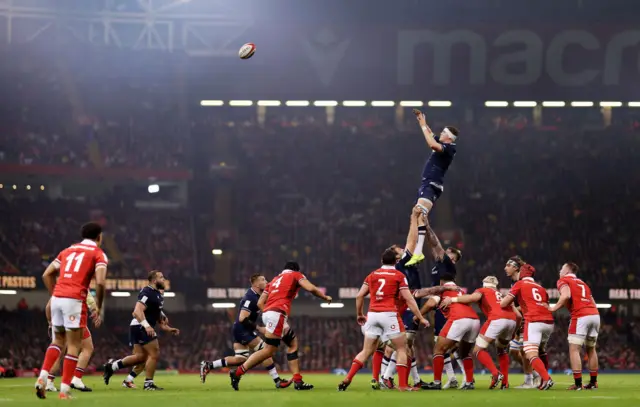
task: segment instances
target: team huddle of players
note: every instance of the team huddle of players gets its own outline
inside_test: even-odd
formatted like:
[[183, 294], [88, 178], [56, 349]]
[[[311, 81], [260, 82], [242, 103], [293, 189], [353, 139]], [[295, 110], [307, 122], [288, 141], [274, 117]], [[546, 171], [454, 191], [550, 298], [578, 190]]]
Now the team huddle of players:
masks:
[[[463, 390], [475, 389], [473, 357], [492, 374], [490, 388], [509, 388], [508, 370], [511, 356], [521, 363], [525, 372], [524, 388], [533, 388], [534, 373], [539, 377], [538, 390], [548, 390], [555, 384], [548, 374], [548, 358], [545, 348], [554, 328], [553, 312], [565, 306], [572, 312], [568, 338], [570, 358], [575, 381], [570, 390], [597, 389], [598, 362], [596, 348], [600, 317], [589, 286], [577, 277], [578, 266], [572, 263], [563, 264], [558, 282], [560, 300], [550, 307], [546, 290], [534, 281], [535, 269], [517, 256], [508, 260], [504, 271], [515, 281], [507, 296], [501, 296], [496, 276], [486, 276], [480, 289], [464, 296], [456, 283], [456, 264], [461, 258], [461, 251], [451, 247], [445, 250], [428, 222], [428, 216], [443, 190], [444, 177], [456, 153], [457, 128], [448, 126], [436, 137], [429, 127], [422, 112], [414, 110], [431, 153], [424, 167], [417, 202], [412, 212], [405, 248], [394, 245], [386, 249], [381, 256], [382, 266], [367, 276], [356, 297], [357, 321], [362, 327], [364, 341], [362, 351], [356, 355], [347, 376], [337, 388], [345, 392], [357, 373], [373, 354], [371, 388], [396, 389], [393, 377], [398, 374], [398, 390], [437, 390], [458, 387], [451, 359], [456, 359], [464, 372]], [[43, 279], [52, 296], [46, 309], [52, 337], [35, 387], [38, 398], [45, 398], [47, 391], [55, 391], [53, 371], [58, 368], [63, 350], [62, 377], [59, 399], [71, 399], [70, 390], [91, 391], [81, 380], [94, 349], [87, 322], [90, 317], [96, 327], [100, 325], [108, 259], [101, 249], [102, 229], [98, 223], [87, 223], [81, 230], [82, 241], [62, 251], [44, 272]], [[243, 298], [232, 330], [234, 355], [216, 361], [201, 361], [200, 376], [203, 384], [211, 370], [230, 366], [231, 386], [238, 391], [242, 376], [260, 364], [269, 372], [277, 388], [287, 388], [293, 383], [296, 390], [310, 390], [314, 386], [303, 381], [298, 360], [298, 339], [288, 322], [292, 304], [300, 288], [327, 302], [333, 300], [302, 275], [298, 262], [287, 262], [283, 271], [267, 284], [265, 276], [258, 274], [251, 277], [251, 286]], [[153, 380], [159, 353], [156, 327], [178, 336], [179, 330], [171, 327], [163, 309], [164, 276], [157, 270], [148, 274], [149, 285], [139, 292], [130, 327], [131, 355], [104, 363], [104, 381], [107, 385], [117, 369], [132, 368], [122, 385], [132, 389], [135, 376], [146, 371], [144, 390], [163, 390]], [[426, 383], [420, 379], [415, 358], [414, 339], [420, 325], [430, 326], [425, 316], [433, 310], [436, 340], [433, 356], [434, 381]], [[281, 379], [272, 360], [282, 341], [287, 346], [287, 360], [292, 376], [291, 380]], [[426, 259], [423, 250], [426, 242], [433, 259], [432, 287], [423, 288], [417, 265]], [[589, 384], [583, 385], [581, 352], [584, 345], [591, 377]], [[497, 368], [486, 348], [494, 343], [500, 364]], [[471, 303], [478, 303], [487, 320], [482, 326]], [[90, 283], [95, 277], [96, 299], [89, 293]], [[368, 313], [364, 314], [364, 299], [369, 296]], [[442, 377], [445, 371], [449, 380], [443, 384]], [[265, 326], [257, 326], [259, 315]], [[414, 385], [409, 387], [409, 375]]]

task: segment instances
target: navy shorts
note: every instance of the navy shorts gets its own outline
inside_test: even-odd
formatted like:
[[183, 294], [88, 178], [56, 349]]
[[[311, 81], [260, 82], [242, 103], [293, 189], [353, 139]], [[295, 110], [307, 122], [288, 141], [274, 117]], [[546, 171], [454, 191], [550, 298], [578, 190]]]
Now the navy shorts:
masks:
[[140, 325], [136, 325], [134, 326], [130, 326], [129, 339], [129, 345], [132, 347], [137, 344], [143, 346], [157, 339], [157, 336], [152, 337], [148, 335], [144, 327]]
[[442, 313], [440, 309], [436, 309], [435, 313], [434, 322], [434, 336], [438, 336], [440, 332], [443, 328], [446, 323], [447, 319], [445, 317]]
[[251, 330], [247, 330], [245, 327], [238, 323], [234, 323], [232, 330], [233, 337], [234, 343], [238, 343], [245, 346], [247, 345], [257, 338], [256, 332]]
[[414, 321], [414, 316], [413, 312], [409, 310], [405, 310], [402, 315], [402, 320], [404, 325], [405, 331], [409, 332], [413, 332], [412, 333], [417, 331], [419, 327], [419, 323]]
[[430, 201], [434, 204], [441, 195], [443, 190], [429, 183], [423, 183], [418, 191], [418, 199], [422, 198]]

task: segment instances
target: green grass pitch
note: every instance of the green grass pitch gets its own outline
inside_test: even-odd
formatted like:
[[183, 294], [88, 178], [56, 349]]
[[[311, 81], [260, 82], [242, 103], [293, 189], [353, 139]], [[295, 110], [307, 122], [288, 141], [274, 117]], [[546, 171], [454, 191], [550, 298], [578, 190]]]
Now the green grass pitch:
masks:
[[[456, 390], [403, 393], [395, 391], [374, 391], [369, 386], [370, 375], [358, 374], [348, 391], [340, 394], [336, 389], [343, 376], [324, 374], [305, 375], [305, 380], [315, 385], [315, 390], [297, 392], [292, 388], [276, 390], [269, 376], [264, 374], [246, 375], [240, 383], [240, 391], [236, 392], [230, 387], [227, 374], [211, 374], [204, 385], [200, 384], [198, 375], [159, 375], [156, 379], [156, 384], [166, 388], [161, 392], [146, 392], [141, 389], [142, 379], [135, 380], [140, 387], [134, 390], [119, 387], [124, 376], [114, 376], [110, 386], [105, 386], [100, 376], [85, 377], [85, 383], [94, 389], [92, 393], [74, 392], [76, 399], [71, 401], [60, 401], [55, 393], [49, 393], [46, 400], [37, 400], [33, 386], [35, 379], [0, 379], [0, 407], [60, 405], [69, 402], [78, 406], [107, 407], [148, 406], [157, 407], [199, 407], [208, 406], [251, 407], [256, 406], [317, 407], [396, 407], [404, 403], [418, 403], [443, 407], [478, 405], [482, 406], [537, 407], [541, 406], [578, 407], [604, 406], [627, 407], [640, 406], [640, 375], [602, 375], [599, 380], [600, 388], [596, 391], [569, 392], [564, 389], [572, 383], [572, 377], [558, 374], [554, 376], [557, 385], [550, 391], [526, 390], [488, 390], [489, 375], [476, 375], [477, 390], [464, 392]], [[516, 385], [522, 382], [522, 375], [512, 375], [509, 380]], [[431, 375], [424, 373], [423, 380], [431, 380]]]

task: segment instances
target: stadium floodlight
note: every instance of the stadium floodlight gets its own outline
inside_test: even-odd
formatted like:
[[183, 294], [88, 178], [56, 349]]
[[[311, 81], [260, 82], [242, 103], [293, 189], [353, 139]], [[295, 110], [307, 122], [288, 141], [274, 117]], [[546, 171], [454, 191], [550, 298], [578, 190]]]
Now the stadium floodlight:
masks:
[[347, 100], [342, 102], [342, 106], [349, 107], [361, 107], [366, 106], [366, 102], [365, 101], [357, 100]]
[[618, 101], [601, 101], [600, 103], [600, 107], [620, 107], [622, 106], [622, 102]]
[[596, 308], [601, 309], [608, 309], [612, 307], [612, 304], [606, 303], [597, 303], [596, 306]]
[[372, 107], [391, 107], [395, 106], [395, 102], [393, 101], [372, 101], [371, 104]]
[[226, 309], [235, 308], [235, 303], [227, 303], [221, 302], [219, 303], [213, 303], [212, 306], [213, 308], [220, 309]]
[[29, 185], [27, 185], [26, 188], [26, 190], [31, 190], [31, 186]]
[[176, 296], [176, 293], [174, 292], [165, 292], [163, 296], [165, 298], [172, 298]]
[[485, 107], [508, 107], [509, 103], [506, 101], [485, 101], [485, 104], [484, 102]]
[[344, 307], [344, 303], [334, 302], [332, 303], [321, 303], [320, 306], [322, 308], [342, 308]]
[[257, 102], [258, 106], [280, 106], [281, 104], [281, 102], [277, 100], [260, 100]]
[[572, 107], [592, 107], [594, 106], [594, 102], [590, 101], [572, 101], [571, 104]]
[[305, 100], [290, 100], [285, 102], [286, 106], [293, 107], [306, 107], [310, 105], [310, 102]]
[[421, 101], [401, 101], [400, 104], [400, 106], [405, 107], [421, 107], [425, 104]]
[[543, 107], [565, 107], [566, 103], [563, 101], [543, 101], [542, 103]]
[[314, 106], [319, 107], [333, 107], [338, 105], [338, 103], [337, 101], [329, 100], [318, 100], [313, 102]]
[[533, 101], [514, 101], [513, 104], [514, 107], [535, 107], [537, 106], [537, 102]]
[[4, 290], [0, 290], [0, 295], [16, 295], [17, 293], [17, 291], [15, 290], [10, 290], [2, 289]]
[[212, 253], [215, 256], [219, 256], [223, 254], [223, 251], [220, 249], [214, 249], [213, 248]]
[[450, 101], [429, 101], [428, 104], [429, 107], [450, 107], [452, 106], [452, 102]]
[[148, 186], [148, 193], [150, 194], [154, 194], [159, 192], [160, 188], [158, 184], [152, 184]]
[[212, 106], [222, 106], [224, 105], [224, 101], [220, 100], [201, 100], [200, 105], [203, 106], [207, 107]]
[[131, 295], [131, 293], [130, 292], [118, 291], [113, 291], [115, 292], [111, 292], [111, 296], [114, 297], [130, 297]]
[[629, 102], [628, 103], [628, 107], [640, 107], [640, 101], [631, 101]]
[[229, 103], [230, 106], [239, 107], [244, 107], [251, 106], [253, 105], [253, 101], [247, 100], [230, 100]]

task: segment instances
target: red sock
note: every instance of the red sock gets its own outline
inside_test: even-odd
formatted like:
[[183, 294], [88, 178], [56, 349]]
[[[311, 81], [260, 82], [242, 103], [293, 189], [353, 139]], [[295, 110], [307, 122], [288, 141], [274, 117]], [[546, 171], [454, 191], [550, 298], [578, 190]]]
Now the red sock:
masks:
[[49, 372], [53, 366], [53, 365], [59, 357], [61, 353], [61, 349], [57, 346], [52, 344], [47, 349], [41, 371], [42, 370]]
[[510, 364], [510, 360], [508, 352], [505, 350], [498, 354], [498, 358], [500, 367], [500, 371], [503, 375], [504, 376], [503, 383], [509, 384], [508, 383], [508, 377]]
[[379, 380], [382, 363], [384, 356], [384, 352], [379, 350], [378, 350], [374, 353], [373, 357], [372, 368], [373, 374], [373, 378], [377, 381]]
[[545, 369], [549, 370], [548, 354], [546, 353], [542, 353], [538, 355], [544, 365]]
[[66, 355], [64, 359], [63, 365], [62, 378], [61, 383], [63, 384], [70, 385], [72, 378], [78, 362], [78, 356]]
[[399, 388], [404, 389], [404, 388], [408, 388], [408, 384], [409, 370], [408, 366], [406, 365], [397, 364], [396, 367], [398, 373], [399, 383]]
[[476, 355], [477, 360], [486, 368], [491, 372], [492, 376], [496, 376], [498, 375], [498, 371], [492, 359], [490, 354], [484, 349], [481, 349]]
[[465, 379], [467, 383], [471, 383], [473, 382], [474, 374], [474, 366], [473, 361], [471, 357], [467, 357], [463, 359], [463, 365], [465, 373]]
[[293, 375], [292, 380], [296, 383], [302, 382], [302, 375], [299, 373], [297, 373]]
[[79, 378], [77, 379], [82, 379], [84, 372], [85, 372], [83, 368], [76, 367], [75, 370], [75, 376], [73, 376]]
[[348, 373], [345, 381], [347, 382], [351, 382], [356, 373], [363, 367], [363, 363], [356, 359], [354, 359], [352, 363], [352, 365]]
[[441, 382], [442, 375], [444, 367], [444, 355], [434, 355], [433, 358], [434, 381], [435, 382]]
[[536, 357], [530, 361], [531, 365], [536, 372], [540, 375], [542, 380], [545, 381], [549, 380], [550, 377], [547, 370], [544, 365], [544, 364], [540, 358]]
[[240, 377], [246, 373], [247, 371], [247, 369], [243, 366], [245, 365], [242, 365], [237, 368], [235, 373], [236, 375], [236, 376]]

